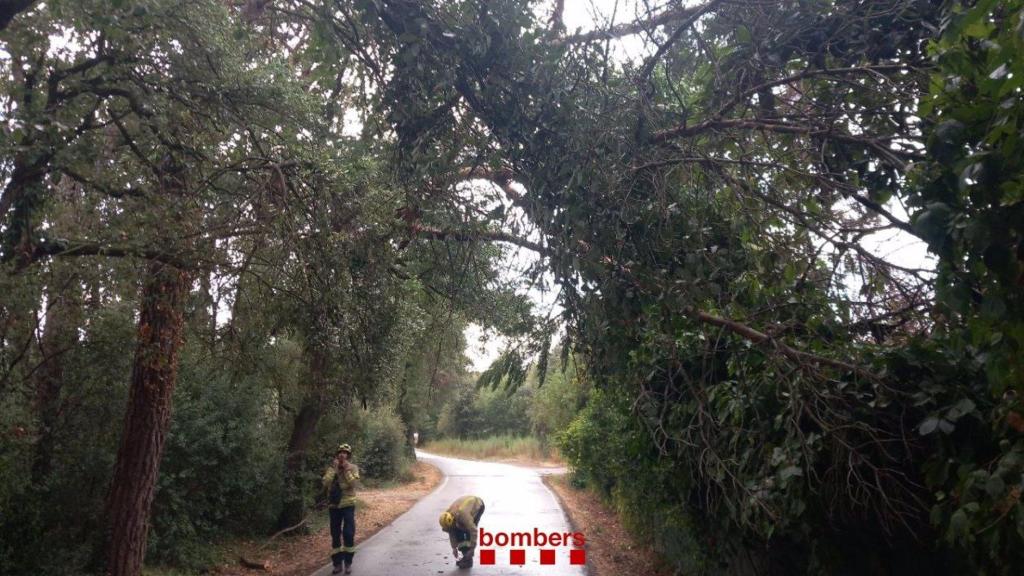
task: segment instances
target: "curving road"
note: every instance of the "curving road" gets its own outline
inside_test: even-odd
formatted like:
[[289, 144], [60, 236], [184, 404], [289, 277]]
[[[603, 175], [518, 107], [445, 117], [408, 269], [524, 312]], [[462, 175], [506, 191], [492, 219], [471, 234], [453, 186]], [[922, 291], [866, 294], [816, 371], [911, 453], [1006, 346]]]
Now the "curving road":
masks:
[[[480, 549], [485, 547], [478, 544], [475, 567], [466, 571], [456, 568], [447, 536], [438, 526], [438, 517], [456, 497], [473, 493], [484, 500], [486, 509], [479, 525], [488, 532], [533, 532], [534, 528], [547, 532], [572, 532], [570, 525], [555, 496], [541, 481], [541, 474], [551, 471], [494, 463], [449, 458], [418, 451], [419, 458], [437, 466], [445, 476], [438, 488], [415, 504], [411, 509], [358, 547], [353, 566], [353, 576], [435, 576], [439, 574], [466, 576], [471, 574], [491, 576], [521, 575], [582, 576], [586, 573], [582, 565], [569, 565], [569, 546], [556, 547], [555, 565], [540, 565], [539, 548], [525, 548], [525, 566], [510, 565], [509, 547], [495, 547], [495, 565], [480, 565]], [[330, 576], [332, 567], [328, 564], [312, 576]]]

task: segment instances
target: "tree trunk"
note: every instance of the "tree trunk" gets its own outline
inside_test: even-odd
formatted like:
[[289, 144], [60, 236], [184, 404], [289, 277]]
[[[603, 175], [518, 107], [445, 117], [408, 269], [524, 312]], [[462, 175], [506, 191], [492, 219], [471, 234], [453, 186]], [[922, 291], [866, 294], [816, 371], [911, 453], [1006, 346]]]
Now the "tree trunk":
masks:
[[128, 404], [121, 441], [107, 503], [108, 536], [105, 551], [107, 574], [111, 576], [139, 576], [143, 562], [148, 528], [148, 519], [171, 412], [172, 397], [177, 375], [178, 359], [184, 324], [183, 315], [191, 281], [187, 273], [169, 265], [155, 262], [150, 264], [141, 300], [137, 339]]
[[323, 412], [327, 362], [326, 355], [320, 350], [315, 348], [310, 353], [311, 388], [307, 393], [302, 405], [295, 417], [286, 455], [284, 475], [284, 498], [277, 524], [279, 529], [292, 526], [301, 521], [305, 510], [305, 493], [306, 483], [303, 477], [308, 449], [315, 435], [316, 429]]
[[39, 485], [48, 477], [51, 471], [56, 429], [61, 410], [61, 398], [65, 380], [66, 354], [76, 346], [81, 318], [82, 297], [77, 275], [65, 263], [53, 262], [53, 280], [48, 291], [49, 306], [46, 312], [46, 322], [38, 346], [42, 357], [35, 378], [36, 391], [35, 406], [39, 423], [32, 470], [33, 485]]

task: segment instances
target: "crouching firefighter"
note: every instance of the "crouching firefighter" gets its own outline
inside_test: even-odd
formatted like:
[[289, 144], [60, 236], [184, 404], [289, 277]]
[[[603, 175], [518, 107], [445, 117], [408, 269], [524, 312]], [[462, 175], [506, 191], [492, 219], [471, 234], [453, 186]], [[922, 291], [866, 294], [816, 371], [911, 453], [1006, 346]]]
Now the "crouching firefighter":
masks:
[[351, 446], [347, 443], [339, 446], [332, 464], [323, 476], [323, 486], [328, 494], [330, 530], [332, 542], [332, 551], [331, 558], [333, 567], [332, 574], [343, 572], [350, 575], [355, 549], [354, 543], [355, 525], [356, 481], [360, 478], [358, 467], [350, 461], [352, 454]]
[[[443, 530], [449, 534], [453, 554], [457, 560], [456, 564], [460, 568], [470, 568], [473, 564], [473, 556], [477, 541], [477, 527], [485, 508], [483, 500], [476, 496], [469, 495], [460, 498], [451, 504], [445, 512], [440, 515], [440, 524]], [[463, 554], [459, 559], [459, 552]]]

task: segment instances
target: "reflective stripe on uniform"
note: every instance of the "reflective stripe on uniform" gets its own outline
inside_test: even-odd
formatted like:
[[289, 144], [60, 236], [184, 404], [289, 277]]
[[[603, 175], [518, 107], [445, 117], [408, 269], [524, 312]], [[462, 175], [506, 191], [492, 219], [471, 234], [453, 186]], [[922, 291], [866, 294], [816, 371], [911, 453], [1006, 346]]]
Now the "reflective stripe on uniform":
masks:
[[465, 540], [458, 543], [457, 543], [456, 547], [459, 548], [467, 548], [471, 546], [471, 542], [467, 540]]
[[459, 512], [469, 511], [477, 504], [478, 498], [470, 496], [466, 498], [464, 502], [461, 503], [458, 509]]

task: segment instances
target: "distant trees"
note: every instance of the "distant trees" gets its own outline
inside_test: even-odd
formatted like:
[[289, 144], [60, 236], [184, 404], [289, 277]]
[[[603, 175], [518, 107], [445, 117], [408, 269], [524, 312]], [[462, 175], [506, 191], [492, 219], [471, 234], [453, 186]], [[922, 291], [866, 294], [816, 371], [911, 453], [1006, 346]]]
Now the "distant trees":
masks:
[[566, 358], [564, 366], [557, 350], [543, 383], [536, 368], [529, 371], [522, 384], [515, 386], [498, 385], [492, 388], [481, 386], [469, 373], [456, 382], [437, 413], [436, 434], [442, 437], [465, 439], [484, 438], [495, 436], [523, 436], [532, 435], [538, 438], [545, 447], [554, 446], [557, 436], [565, 430], [588, 401], [589, 387], [577, 370], [574, 359]]

